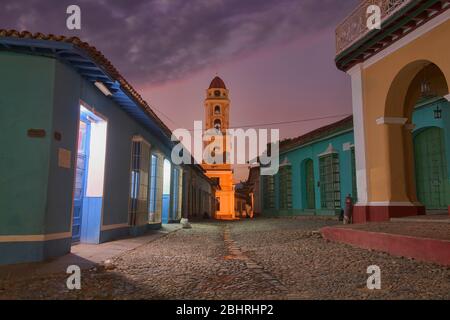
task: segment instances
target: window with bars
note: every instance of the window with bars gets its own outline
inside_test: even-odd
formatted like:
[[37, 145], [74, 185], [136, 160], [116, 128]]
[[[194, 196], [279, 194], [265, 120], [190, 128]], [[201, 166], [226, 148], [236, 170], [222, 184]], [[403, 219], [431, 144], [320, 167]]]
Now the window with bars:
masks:
[[264, 201], [264, 207], [267, 209], [274, 209], [275, 207], [275, 181], [274, 176], [270, 175], [268, 176], [264, 176], [263, 181]]
[[320, 167], [320, 180], [321, 202], [321, 207], [324, 209], [336, 209], [341, 207], [340, 181], [339, 162], [339, 157], [337, 153], [333, 153], [328, 155], [320, 157], [319, 161]]
[[129, 212], [131, 225], [140, 225], [146, 223], [148, 218], [147, 214], [148, 214], [149, 177], [150, 161], [150, 145], [140, 138], [134, 138], [132, 144], [132, 155], [131, 178], [131, 182], [130, 207]]
[[156, 215], [156, 205], [157, 183], [157, 176], [158, 162], [158, 158], [155, 154], [151, 156], [150, 178], [150, 184], [149, 205], [149, 222], [152, 223], [158, 223]]
[[180, 177], [180, 173], [179, 169], [175, 168], [173, 171], [173, 188], [172, 195], [173, 193], [172, 200], [172, 216], [174, 220], [178, 220], [179, 202], [179, 189]]
[[285, 165], [287, 166], [284, 166], [280, 167], [279, 175], [280, 179], [280, 188], [279, 186], [280, 194], [280, 209], [292, 209], [292, 173], [291, 166]]

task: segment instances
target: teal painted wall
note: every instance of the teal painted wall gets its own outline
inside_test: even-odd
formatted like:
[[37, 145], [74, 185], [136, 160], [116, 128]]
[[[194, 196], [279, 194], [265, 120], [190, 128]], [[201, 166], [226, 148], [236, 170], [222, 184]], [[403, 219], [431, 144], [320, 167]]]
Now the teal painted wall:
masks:
[[57, 165], [57, 151], [59, 147], [67, 148], [72, 151], [73, 163], [75, 163], [76, 153], [75, 149], [77, 136], [79, 104], [80, 100], [93, 108], [108, 121], [105, 169], [103, 215], [103, 225], [128, 224], [128, 214], [130, 182], [131, 152], [131, 141], [133, 136], [141, 135], [155, 148], [170, 158], [171, 151], [164, 147], [162, 142], [120, 108], [114, 101], [104, 95], [94, 86], [83, 78], [72, 68], [57, 61], [56, 65], [55, 108], [53, 115], [55, 129], [62, 133], [64, 139], [60, 142], [54, 141], [53, 148], [52, 163], [50, 179], [51, 196], [52, 210], [48, 215], [47, 226], [53, 232], [60, 232], [62, 228], [66, 233], [70, 228], [70, 218], [60, 212], [70, 212], [72, 205], [72, 194], [74, 174], [74, 170], [59, 169]]
[[[133, 135], [141, 135], [152, 145], [153, 151], [159, 151], [170, 159], [171, 151], [152, 132], [126, 113], [112, 100], [104, 95], [94, 86], [79, 75], [73, 68], [51, 58], [5, 52], [0, 52], [0, 123], [2, 130], [0, 137], [2, 152], [0, 156], [0, 235], [38, 235], [71, 232], [72, 211], [79, 115], [79, 105], [81, 100], [104, 116], [108, 122], [103, 215], [103, 225], [128, 224], [128, 210], [130, 187], [131, 142]], [[40, 260], [70, 252], [71, 240], [67, 238], [56, 241], [20, 243], [0, 243], [0, 264]], [[60, 148], [71, 151], [71, 169], [60, 168], [58, 164], [58, 152]], [[129, 232], [128, 228], [117, 229], [100, 233], [100, 241], [112, 240], [115, 236], [126, 236]], [[45, 129], [46, 133], [45, 138], [27, 138], [27, 129]], [[55, 139], [54, 132], [61, 134], [62, 140]]]
[[[29, 235], [45, 233], [44, 223], [47, 206], [47, 193], [51, 143], [54, 75], [55, 67], [55, 61], [49, 58], [21, 55], [4, 52], [0, 52], [0, 125], [1, 129], [0, 142], [2, 149], [0, 156], [0, 235]], [[47, 134], [45, 138], [31, 138], [27, 136], [28, 129], [44, 129]]]
[[[291, 151], [280, 154], [280, 162], [287, 158], [291, 164], [292, 174], [292, 200], [293, 210], [279, 210], [279, 176], [277, 175], [275, 181], [275, 197], [276, 209], [269, 210], [263, 207], [263, 215], [309, 215], [313, 214], [322, 215], [334, 215], [336, 211], [321, 208], [320, 188], [317, 184], [320, 179], [319, 166], [319, 155], [326, 151], [330, 143], [339, 155], [341, 198], [341, 205], [345, 203], [345, 198], [348, 194], [352, 194], [351, 151], [344, 151], [343, 145], [347, 143], [354, 144], [354, 138], [352, 130], [313, 143]], [[304, 192], [305, 188], [304, 165], [304, 161], [310, 158], [313, 160], [315, 184], [315, 196], [316, 210], [306, 210], [307, 205]], [[262, 185], [265, 179], [261, 179]]]
[[[450, 206], [450, 103], [444, 99], [435, 100], [418, 106], [413, 113], [413, 122], [416, 126], [413, 132], [413, 137], [423, 130], [429, 127], [438, 127], [444, 130], [445, 142], [446, 150], [447, 172], [448, 176], [446, 188], [447, 192], [447, 202]], [[442, 119], [434, 119], [434, 110], [436, 110], [438, 106], [442, 109]]]

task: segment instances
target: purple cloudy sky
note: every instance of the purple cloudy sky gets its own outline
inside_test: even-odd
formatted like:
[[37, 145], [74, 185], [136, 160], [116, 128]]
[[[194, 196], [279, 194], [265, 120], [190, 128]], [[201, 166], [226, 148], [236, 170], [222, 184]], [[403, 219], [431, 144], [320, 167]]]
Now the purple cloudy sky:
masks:
[[[122, 0], [24, 0], [18, 1], [2, 0], [0, 4], [0, 28], [78, 36], [103, 52], [135, 88], [141, 93], [170, 128], [193, 128], [193, 120], [203, 120], [203, 103], [205, 91], [216, 72], [222, 77], [231, 91], [232, 107], [232, 127], [347, 114], [351, 114], [349, 78], [334, 67], [334, 28], [355, 7], [359, 0]], [[325, 124], [338, 120], [339, 118], [318, 120], [278, 126], [282, 138], [297, 136]], [[77, 3], [82, 9], [82, 31], [70, 31], [66, 29], [66, 7]], [[237, 178], [243, 178], [246, 171], [238, 170]]]

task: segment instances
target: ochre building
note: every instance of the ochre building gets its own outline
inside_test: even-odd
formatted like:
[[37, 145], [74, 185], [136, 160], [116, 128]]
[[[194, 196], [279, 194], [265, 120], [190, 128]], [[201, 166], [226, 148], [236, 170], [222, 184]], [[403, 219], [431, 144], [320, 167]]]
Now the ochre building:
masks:
[[[448, 133], [443, 129], [448, 118], [448, 104], [442, 103], [429, 115], [430, 120], [437, 120], [438, 125], [419, 132], [412, 115], [420, 100], [429, 97], [445, 102], [450, 99], [448, 85], [450, 81], [450, 1], [410, 0], [392, 1], [384, 0], [364, 1], [337, 27], [337, 67], [351, 75], [354, 120], [358, 201], [354, 213], [355, 222], [381, 221], [396, 217], [423, 214], [434, 207], [445, 209], [450, 203], [450, 182], [446, 154], [450, 144]], [[383, 12], [381, 29], [368, 30], [366, 23], [368, 5], [378, 4]]]

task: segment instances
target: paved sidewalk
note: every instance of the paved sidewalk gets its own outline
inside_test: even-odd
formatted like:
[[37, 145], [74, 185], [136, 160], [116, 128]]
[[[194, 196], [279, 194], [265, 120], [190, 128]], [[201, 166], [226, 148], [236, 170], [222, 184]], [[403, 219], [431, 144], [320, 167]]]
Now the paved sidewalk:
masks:
[[68, 266], [72, 265], [76, 265], [84, 270], [94, 268], [108, 260], [119, 256], [146, 244], [161, 238], [170, 233], [180, 230], [183, 227], [179, 224], [168, 224], [163, 226], [160, 230], [151, 231], [145, 235], [138, 237], [131, 237], [96, 245], [86, 244], [81, 244], [73, 246], [70, 254], [58, 258], [43, 262], [3, 266], [0, 266], [0, 279], [12, 279], [19, 278], [23, 279], [66, 272]]

